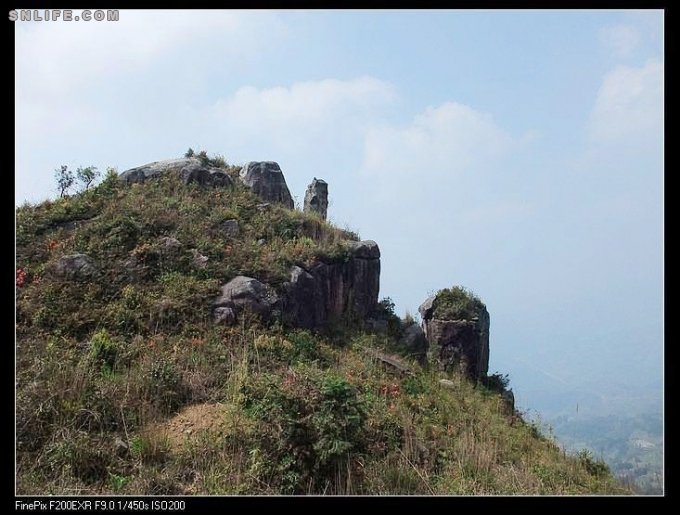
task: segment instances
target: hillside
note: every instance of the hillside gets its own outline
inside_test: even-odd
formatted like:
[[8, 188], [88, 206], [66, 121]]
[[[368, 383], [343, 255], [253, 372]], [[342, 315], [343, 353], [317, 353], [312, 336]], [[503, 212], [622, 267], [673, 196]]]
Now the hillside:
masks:
[[[214, 160], [181, 170], [140, 167], [120, 176], [110, 172], [100, 184], [75, 195], [16, 209], [16, 408], [17, 494], [369, 494], [629, 494], [617, 484], [604, 464], [586, 453], [571, 457], [514, 410], [502, 377], [487, 376], [489, 315], [481, 301], [462, 288], [445, 289], [421, 307], [427, 338], [432, 341], [426, 353], [418, 324], [397, 318], [388, 299], [377, 302], [380, 266], [378, 245], [326, 223], [322, 181], [313, 181], [307, 213], [294, 209], [285, 185], [246, 180], [239, 168]], [[461, 347], [450, 346], [451, 334], [462, 340]]]

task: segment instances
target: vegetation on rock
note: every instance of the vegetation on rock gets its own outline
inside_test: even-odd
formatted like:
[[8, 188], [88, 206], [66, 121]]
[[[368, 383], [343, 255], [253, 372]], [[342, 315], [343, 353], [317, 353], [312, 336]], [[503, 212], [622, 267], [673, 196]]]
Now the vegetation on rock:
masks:
[[478, 315], [484, 306], [480, 299], [472, 292], [461, 286], [453, 286], [452, 288], [440, 290], [436, 295], [433, 306], [433, 318], [451, 320], [466, 319], [470, 319]]

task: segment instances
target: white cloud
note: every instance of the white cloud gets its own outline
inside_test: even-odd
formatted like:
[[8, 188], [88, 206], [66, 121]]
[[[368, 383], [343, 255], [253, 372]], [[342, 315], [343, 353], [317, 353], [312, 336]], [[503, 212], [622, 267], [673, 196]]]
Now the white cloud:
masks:
[[599, 34], [600, 41], [606, 48], [612, 52], [615, 57], [622, 58], [630, 57], [639, 46], [641, 41], [641, 35], [637, 29], [629, 25], [611, 25], [600, 29]]
[[233, 139], [244, 143], [257, 144], [261, 147], [288, 152], [316, 148], [320, 145], [327, 147], [359, 138], [375, 115], [382, 109], [395, 101], [397, 97], [394, 88], [390, 83], [370, 77], [363, 77], [350, 80], [329, 79], [294, 83], [289, 87], [278, 87], [266, 89], [259, 89], [252, 87], [241, 87], [234, 95], [220, 100], [206, 112], [210, 126], [219, 127]]
[[[140, 71], [155, 60], [177, 49], [190, 52], [194, 50], [197, 58], [207, 48], [218, 46], [222, 54], [248, 54], [285, 32], [285, 27], [275, 15], [264, 13], [254, 16], [238, 11], [186, 11], [178, 10], [156, 11], [121, 11], [119, 21], [81, 22], [17, 22], [15, 34], [16, 75], [17, 93], [19, 97], [53, 96], [77, 89], [85, 90], [122, 72]], [[178, 78], [185, 72], [190, 62], [179, 60], [175, 63]]]
[[590, 138], [597, 142], [616, 142], [625, 138], [648, 137], [662, 138], [663, 134], [663, 113], [664, 91], [663, 87], [664, 67], [663, 63], [656, 59], [651, 59], [642, 67], [619, 66], [605, 76], [598, 93], [590, 121]]
[[495, 124], [491, 115], [477, 111], [467, 106], [452, 102], [447, 102], [437, 107], [430, 107], [416, 116], [408, 127], [398, 127], [386, 126], [373, 128], [367, 134], [363, 167], [363, 172], [372, 175], [388, 175], [392, 177], [400, 173], [412, 174], [414, 170], [426, 171], [432, 177], [468, 172], [473, 173], [475, 167], [499, 155], [511, 145], [512, 139], [506, 132]]

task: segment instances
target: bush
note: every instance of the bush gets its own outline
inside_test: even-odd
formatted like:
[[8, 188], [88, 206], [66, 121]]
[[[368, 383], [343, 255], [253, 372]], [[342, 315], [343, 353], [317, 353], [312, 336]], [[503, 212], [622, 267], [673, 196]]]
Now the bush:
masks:
[[103, 370], [110, 372], [113, 370], [116, 360], [118, 352], [117, 346], [110, 336], [106, 329], [101, 329], [94, 334], [90, 343], [90, 354], [95, 361], [100, 364]]
[[494, 392], [503, 393], [506, 391], [509, 384], [509, 376], [506, 374], [495, 373], [487, 376], [482, 380], [483, 385], [489, 390]]
[[400, 317], [395, 313], [395, 304], [390, 297], [384, 297], [378, 304], [376, 311], [373, 315], [377, 320], [383, 320], [387, 322], [387, 331], [388, 335], [397, 340], [401, 335], [402, 330]]
[[577, 455], [578, 460], [587, 471], [590, 474], [597, 477], [603, 477], [609, 475], [610, 471], [608, 465], [601, 459], [595, 459], [591, 452], [586, 449], [582, 449]]
[[449, 289], [444, 289], [438, 292], [435, 298], [433, 314], [434, 318], [447, 320], [470, 319], [479, 315], [484, 306], [480, 299], [471, 291], [461, 286], [455, 286]]
[[283, 385], [274, 377], [251, 381], [242, 388], [242, 404], [248, 414], [261, 422], [254, 437], [260, 446], [251, 451], [251, 472], [257, 475], [259, 482], [268, 484], [281, 493], [303, 493], [311, 486], [314, 491], [322, 491], [330, 484], [335, 485], [337, 479], [347, 474], [355, 456], [366, 447], [365, 425], [367, 414], [355, 388], [343, 378], [333, 375], [317, 375], [303, 368], [283, 379]]

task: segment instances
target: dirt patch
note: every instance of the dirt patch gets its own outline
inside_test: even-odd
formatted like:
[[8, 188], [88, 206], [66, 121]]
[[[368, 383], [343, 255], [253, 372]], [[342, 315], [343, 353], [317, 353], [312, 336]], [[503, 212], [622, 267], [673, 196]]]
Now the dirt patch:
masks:
[[224, 432], [227, 412], [226, 407], [222, 404], [212, 404], [206, 403], [192, 405], [185, 408], [176, 415], [164, 423], [159, 425], [158, 429], [167, 435], [169, 445], [172, 450], [176, 450], [182, 448], [186, 442], [199, 436], [207, 433], [211, 433], [218, 436]]

